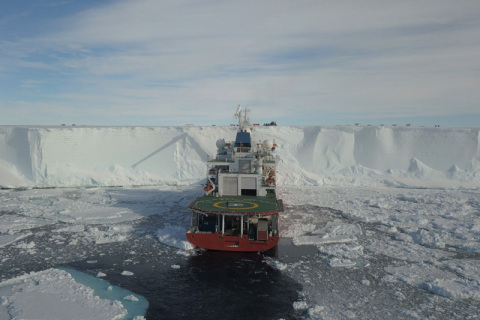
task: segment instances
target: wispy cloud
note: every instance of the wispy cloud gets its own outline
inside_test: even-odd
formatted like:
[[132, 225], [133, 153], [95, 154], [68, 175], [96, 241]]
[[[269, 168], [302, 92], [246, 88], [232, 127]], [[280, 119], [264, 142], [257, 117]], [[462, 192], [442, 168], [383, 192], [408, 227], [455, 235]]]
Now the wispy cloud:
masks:
[[[2, 94], [11, 105], [38, 105], [37, 112], [41, 112], [46, 102], [72, 112], [80, 107], [83, 121], [107, 124], [178, 124], [193, 122], [208, 124], [214, 119], [228, 123], [231, 111], [227, 109], [239, 103], [254, 107], [264, 122], [272, 120], [271, 115], [287, 124], [327, 124], [341, 117], [387, 118], [417, 116], [439, 116], [457, 113], [479, 114], [480, 88], [480, 72], [477, 55], [480, 49], [480, 9], [475, 1], [342, 1], [179, 1], [171, 2], [147, 0], [143, 1], [122, 1], [94, 2], [82, 8], [68, 11], [69, 3], [63, 4], [60, 17], [48, 20], [47, 31], [0, 39], [0, 82], [10, 82]], [[34, 84], [38, 95], [24, 95], [25, 84]], [[55, 109], [51, 109], [51, 121], [56, 122]], [[335, 119], [327, 119], [330, 114], [336, 114]], [[12, 119], [2, 118], [4, 125]], [[33, 123], [36, 112], [31, 112]]]

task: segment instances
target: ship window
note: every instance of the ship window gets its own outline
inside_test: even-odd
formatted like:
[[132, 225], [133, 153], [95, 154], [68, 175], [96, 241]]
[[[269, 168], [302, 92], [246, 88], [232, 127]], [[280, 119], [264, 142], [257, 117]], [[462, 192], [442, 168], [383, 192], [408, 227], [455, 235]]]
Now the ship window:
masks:
[[251, 161], [249, 160], [239, 160], [238, 165], [239, 163], [239, 172], [244, 173], [250, 173], [251, 171]]
[[251, 137], [250, 133], [244, 132], [237, 132], [235, 143], [235, 147], [248, 148], [252, 147], [251, 146]]
[[229, 170], [229, 166], [219, 166], [216, 168], [220, 171], [218, 172], [228, 172]]
[[257, 196], [257, 190], [255, 189], [241, 189], [241, 195], [246, 196]]

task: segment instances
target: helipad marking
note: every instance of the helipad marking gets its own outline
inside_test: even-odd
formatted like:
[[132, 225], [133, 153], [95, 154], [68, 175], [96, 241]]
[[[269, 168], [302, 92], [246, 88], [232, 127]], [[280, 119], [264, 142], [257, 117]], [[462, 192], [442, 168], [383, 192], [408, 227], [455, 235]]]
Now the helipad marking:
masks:
[[[258, 207], [258, 204], [250, 202], [244, 201], [221, 201], [213, 204], [213, 206], [218, 208], [225, 209], [253, 209]], [[244, 205], [244, 204], [248, 204], [252, 206], [246, 207]]]

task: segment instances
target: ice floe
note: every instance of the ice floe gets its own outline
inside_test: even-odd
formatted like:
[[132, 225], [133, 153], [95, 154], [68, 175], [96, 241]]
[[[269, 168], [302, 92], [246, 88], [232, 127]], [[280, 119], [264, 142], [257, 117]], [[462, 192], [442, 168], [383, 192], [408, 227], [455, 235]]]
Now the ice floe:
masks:
[[50, 269], [40, 272], [34, 272], [5, 281], [0, 283], [0, 295], [1, 299], [0, 308], [0, 319], [62, 319], [66, 317], [70, 319], [121, 319], [127, 314], [127, 310], [120, 301], [116, 300], [103, 299], [94, 294], [94, 289], [78, 283], [67, 271], [56, 269]]
[[169, 225], [164, 228], [157, 231], [157, 236], [158, 240], [162, 243], [171, 246], [176, 247], [180, 249], [186, 250], [190, 250], [194, 248], [192, 244], [187, 240], [186, 235], [186, 231], [184, 227], [176, 226], [171, 226]]

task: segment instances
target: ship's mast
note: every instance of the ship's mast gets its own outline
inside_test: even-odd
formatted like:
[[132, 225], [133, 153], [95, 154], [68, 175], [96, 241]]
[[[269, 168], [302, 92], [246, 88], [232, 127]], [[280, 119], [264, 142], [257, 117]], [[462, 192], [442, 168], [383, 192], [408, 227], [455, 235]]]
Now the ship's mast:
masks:
[[237, 110], [234, 116], [236, 118], [238, 118], [239, 122], [239, 130], [242, 132], [250, 132], [251, 130], [251, 125], [249, 119], [249, 115], [250, 109], [244, 109], [243, 116], [242, 115], [242, 108], [239, 104], [237, 107]]

